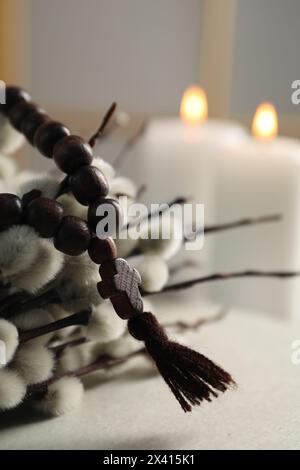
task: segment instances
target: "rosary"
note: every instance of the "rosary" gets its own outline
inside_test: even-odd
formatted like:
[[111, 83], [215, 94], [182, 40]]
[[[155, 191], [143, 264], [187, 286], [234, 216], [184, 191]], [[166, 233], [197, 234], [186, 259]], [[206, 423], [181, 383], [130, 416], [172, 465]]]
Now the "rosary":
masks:
[[[66, 176], [61, 185], [59, 195], [69, 190], [80, 204], [88, 207], [87, 221], [72, 215], [65, 215], [62, 205], [53, 198], [44, 197], [38, 189], [33, 189], [20, 198], [13, 194], [6, 193], [0, 194], [0, 231], [4, 232], [15, 226], [21, 225], [33, 228], [41, 238], [51, 239], [56, 250], [74, 258], [86, 252], [92, 261], [99, 266], [99, 274], [98, 293], [104, 299], [109, 299], [118, 317], [127, 321], [129, 333], [137, 340], [143, 342], [147, 352], [154, 362], [161, 375], [184, 411], [191, 411], [192, 406], [200, 405], [203, 400], [209, 401], [235, 384], [230, 374], [200, 353], [169, 339], [165, 331], [153, 314], [144, 310], [143, 300], [140, 287], [141, 280], [138, 271], [130, 266], [126, 260], [118, 257], [116, 245], [109, 233], [105, 239], [96, 237], [96, 227], [99, 220], [97, 213], [98, 207], [104, 204], [111, 205], [117, 216], [120, 211], [117, 199], [108, 198], [109, 186], [106, 176], [93, 164], [93, 147], [102, 128], [87, 142], [82, 138], [72, 134], [66, 126], [53, 120], [33, 102], [27, 92], [20, 88], [12, 86], [6, 89], [6, 105], [0, 105], [0, 112], [7, 116], [14, 128], [25, 136], [29, 143], [36, 147], [43, 156], [53, 159], [57, 166]], [[19, 343], [25, 343], [54, 329], [57, 325], [53, 324], [19, 332]], [[89, 322], [91, 313], [88, 309], [55, 322], [62, 327], [76, 324], [84, 325]], [[41, 384], [40, 393], [46, 392]]]

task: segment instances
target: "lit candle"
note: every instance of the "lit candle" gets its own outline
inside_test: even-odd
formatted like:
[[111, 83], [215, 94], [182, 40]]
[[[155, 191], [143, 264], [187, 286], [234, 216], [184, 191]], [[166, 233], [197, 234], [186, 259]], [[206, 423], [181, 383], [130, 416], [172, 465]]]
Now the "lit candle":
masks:
[[[162, 118], [151, 121], [142, 139], [135, 149], [134, 160], [130, 159], [130, 171], [140, 183], [145, 183], [148, 189], [144, 197], [144, 202], [151, 203], [168, 202], [179, 196], [187, 196], [195, 203], [204, 203], [204, 216], [207, 223], [213, 223], [215, 212], [214, 202], [215, 190], [215, 172], [214, 168], [217, 154], [222, 155], [225, 149], [235, 148], [245, 138], [246, 132], [240, 125], [234, 123], [207, 119], [208, 107], [206, 95], [204, 90], [193, 86], [185, 91], [180, 108], [180, 118]], [[211, 269], [209, 260], [212, 247], [212, 237], [206, 241], [200, 255], [201, 267], [206, 270]]]
[[[300, 141], [293, 139], [277, 137], [278, 123], [276, 109], [269, 103], [263, 103], [258, 107], [253, 120], [252, 131], [253, 135], [243, 141], [236, 151], [221, 155], [219, 159], [217, 183], [218, 187], [216, 209], [219, 221], [226, 219], [236, 219], [240, 217], [264, 215], [277, 213], [283, 215], [283, 220], [277, 223], [219, 234], [215, 252], [215, 269], [225, 270], [250, 268], [271, 269], [300, 269]], [[300, 304], [299, 281], [293, 280], [280, 282], [272, 280], [260, 280], [235, 281], [230, 286], [220, 283], [213, 288], [217, 299], [224, 302], [283, 316], [300, 316]]]

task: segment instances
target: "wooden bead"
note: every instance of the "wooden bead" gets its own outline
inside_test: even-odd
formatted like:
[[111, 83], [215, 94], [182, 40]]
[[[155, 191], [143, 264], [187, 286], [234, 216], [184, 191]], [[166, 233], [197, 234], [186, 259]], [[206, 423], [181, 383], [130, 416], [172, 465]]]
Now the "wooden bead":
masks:
[[21, 131], [27, 139], [33, 146], [34, 143], [34, 138], [35, 134], [39, 127], [49, 120], [50, 119], [48, 115], [44, 112], [41, 110], [37, 111], [35, 111], [28, 114], [21, 124]]
[[50, 238], [54, 236], [58, 229], [63, 218], [63, 206], [54, 200], [44, 197], [40, 197], [35, 199], [26, 206], [25, 211], [25, 222], [32, 227], [38, 232], [40, 236], [46, 238]]
[[4, 113], [5, 114], [7, 114], [11, 108], [17, 104], [18, 102], [23, 101], [29, 102], [31, 99], [30, 95], [23, 89], [19, 87], [13, 86], [9, 86], [7, 87], [6, 88], [6, 103], [2, 105], [0, 105], [0, 111]]
[[60, 251], [68, 255], [72, 256], [76, 256], [81, 254], [87, 250], [89, 246], [91, 239], [91, 235], [88, 227], [86, 223], [81, 219], [77, 217], [73, 216], [64, 217], [58, 230], [54, 238], [54, 246]]
[[12, 194], [6, 193], [2, 193], [0, 196], [0, 230], [2, 231], [14, 225], [21, 223], [23, 215], [23, 211], [22, 204], [20, 198]]
[[100, 239], [96, 237], [93, 237], [89, 246], [88, 251], [90, 257], [93, 262], [97, 264], [101, 264], [107, 261], [115, 259], [117, 256], [117, 249], [114, 241], [110, 236], [105, 239]]
[[64, 172], [68, 174], [71, 174], [75, 172], [81, 167], [85, 165], [90, 165], [93, 159], [93, 154], [90, 145], [79, 136], [70, 135], [59, 141], [55, 147], [53, 153], [53, 157], [58, 167]]
[[72, 191], [74, 195], [78, 202], [84, 205], [87, 205], [93, 201], [98, 197], [103, 197], [107, 196], [109, 188], [108, 183], [106, 178], [98, 168], [88, 165], [82, 167], [70, 177], [69, 183]]
[[34, 144], [43, 155], [49, 158], [52, 158], [53, 151], [54, 147], [60, 140], [69, 135], [70, 135], [70, 131], [67, 127], [60, 123], [55, 121], [49, 120], [40, 126], [34, 136]]
[[[108, 236], [115, 236], [115, 232], [119, 227], [121, 223], [121, 210], [118, 201], [114, 199], [108, 198], [97, 198], [94, 202], [90, 204], [88, 211], [88, 221], [90, 229], [98, 235], [98, 238], [105, 238]], [[107, 217], [109, 210], [109, 215], [112, 215], [113, 218], [111, 222], [110, 226], [105, 227], [105, 233], [97, 233], [97, 226], [100, 221]], [[102, 216], [97, 215], [97, 211], [100, 206], [104, 206], [105, 212]]]
[[22, 126], [23, 121], [30, 113], [38, 111], [39, 109], [35, 103], [29, 102], [21, 101], [14, 106], [9, 110], [8, 115], [10, 122], [14, 128], [20, 131]]

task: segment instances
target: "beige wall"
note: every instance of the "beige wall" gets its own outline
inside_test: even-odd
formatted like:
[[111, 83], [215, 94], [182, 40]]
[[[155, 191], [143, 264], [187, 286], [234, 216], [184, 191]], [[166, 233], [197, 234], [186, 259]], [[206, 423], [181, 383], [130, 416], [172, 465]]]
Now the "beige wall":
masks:
[[1, 79], [8, 83], [25, 83], [25, 86], [28, 82], [28, 37], [29, 19], [28, 0], [0, 0], [0, 72]]
[[[300, 39], [297, 28], [292, 29], [286, 18], [297, 18], [295, 13], [300, 8], [297, 0], [256, 0], [252, 2], [244, 0], [153, 0], [23, 0], [0, 0], [0, 78], [6, 81], [24, 84], [33, 90], [37, 100], [75, 125], [90, 128], [111, 101], [116, 99], [122, 107], [137, 115], [146, 114], [177, 114], [182, 90], [192, 82], [201, 82], [208, 90], [210, 115], [235, 118], [249, 125], [252, 113], [260, 97], [269, 95], [262, 88], [269, 81], [272, 89], [272, 79], [276, 77], [276, 86], [285, 91], [288, 100], [290, 82], [289, 69], [297, 71], [297, 50]], [[280, 129], [283, 134], [300, 136], [300, 109], [283, 107], [280, 114]], [[259, 38], [263, 35], [269, 47], [260, 54], [263, 70], [256, 69], [256, 52], [259, 48]], [[282, 30], [275, 27], [276, 20], [279, 24], [282, 18]], [[281, 56], [286, 66], [281, 67]], [[265, 13], [267, 20], [262, 22]], [[285, 49], [279, 49], [282, 43]]]

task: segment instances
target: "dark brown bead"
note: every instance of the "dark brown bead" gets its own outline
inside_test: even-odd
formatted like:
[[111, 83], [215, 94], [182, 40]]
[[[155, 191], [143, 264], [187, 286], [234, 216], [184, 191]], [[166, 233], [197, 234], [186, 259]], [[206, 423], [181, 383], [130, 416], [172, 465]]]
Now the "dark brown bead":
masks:
[[42, 193], [41, 190], [34, 189], [26, 193], [22, 196], [22, 202], [23, 208], [33, 201], [35, 199], [41, 197]]
[[49, 120], [50, 119], [48, 115], [44, 112], [41, 110], [33, 112], [32, 112], [26, 116], [26, 117], [22, 122], [21, 127], [21, 131], [27, 139], [33, 146], [34, 143], [34, 138], [35, 134], [39, 127]]
[[[116, 237], [116, 232], [121, 222], [121, 216], [120, 207], [118, 201], [114, 199], [106, 198], [97, 198], [94, 202], [90, 204], [88, 211], [88, 220], [89, 226], [92, 231], [96, 233], [98, 223], [102, 220], [107, 218], [107, 216], [111, 216], [110, 223], [105, 226], [105, 233], [97, 233], [98, 238], [104, 239], [108, 236]], [[97, 215], [98, 208], [103, 212], [101, 215]], [[100, 206], [104, 206], [101, 209]]]
[[81, 219], [77, 217], [73, 216], [64, 217], [58, 230], [54, 238], [54, 246], [60, 251], [68, 255], [73, 256], [77, 256], [83, 253], [88, 249], [91, 239], [91, 235], [88, 227], [86, 223]]
[[38, 111], [39, 109], [35, 103], [29, 102], [21, 101], [14, 106], [9, 110], [8, 115], [10, 122], [14, 128], [20, 131], [22, 126], [23, 121], [30, 113]]
[[58, 142], [54, 149], [53, 153], [53, 157], [58, 167], [64, 172], [68, 174], [71, 174], [75, 172], [81, 167], [85, 165], [90, 165], [93, 159], [92, 149], [88, 143], [85, 140], [78, 136], [71, 135], [66, 137]]
[[23, 101], [29, 102], [31, 99], [30, 95], [23, 89], [19, 87], [13, 86], [9, 86], [7, 87], [6, 88], [6, 104], [0, 105], [0, 111], [6, 114], [8, 113], [10, 109], [18, 103], [18, 102]]
[[114, 241], [110, 236], [105, 239], [100, 239], [96, 237], [93, 237], [89, 246], [88, 251], [90, 257], [93, 262], [97, 264], [101, 264], [107, 261], [115, 259], [117, 256], [117, 249]]
[[85, 165], [72, 175], [69, 180], [71, 189], [74, 195], [78, 202], [84, 205], [87, 205], [92, 202], [98, 197], [103, 197], [107, 196], [109, 188], [108, 183], [106, 178], [101, 171], [97, 168], [89, 165]]
[[14, 225], [21, 223], [23, 214], [22, 202], [21, 202], [20, 198], [12, 194], [6, 193], [2, 193], [0, 196], [0, 230], [2, 231]]
[[26, 206], [25, 211], [25, 222], [32, 227], [38, 232], [40, 236], [46, 238], [50, 238], [54, 236], [58, 229], [63, 218], [63, 207], [59, 203], [54, 200], [44, 197], [40, 197], [35, 199]]
[[49, 158], [52, 158], [53, 151], [54, 147], [60, 140], [69, 135], [70, 135], [70, 131], [67, 127], [60, 123], [55, 121], [49, 120], [40, 126], [34, 136], [34, 144], [43, 155]]
[[102, 281], [103, 280], [107, 280], [113, 277], [117, 274], [117, 270], [115, 264], [115, 260], [109, 260], [102, 263], [99, 268], [99, 273]]

